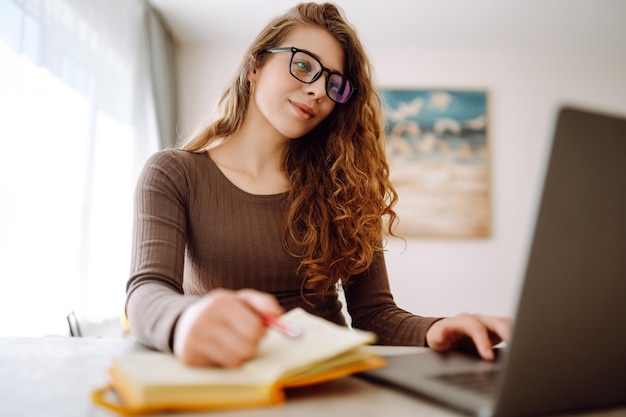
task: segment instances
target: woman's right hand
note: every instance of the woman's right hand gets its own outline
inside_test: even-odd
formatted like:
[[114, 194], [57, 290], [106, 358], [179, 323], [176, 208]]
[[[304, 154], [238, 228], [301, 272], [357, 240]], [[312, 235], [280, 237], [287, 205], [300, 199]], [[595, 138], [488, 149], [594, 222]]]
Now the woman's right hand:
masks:
[[267, 330], [261, 316], [279, 317], [284, 311], [272, 295], [248, 289], [236, 291], [220, 289], [210, 293], [183, 311], [175, 327], [173, 346], [174, 354], [187, 364], [195, 366], [211, 366], [238, 367], [255, 355], [259, 343]]

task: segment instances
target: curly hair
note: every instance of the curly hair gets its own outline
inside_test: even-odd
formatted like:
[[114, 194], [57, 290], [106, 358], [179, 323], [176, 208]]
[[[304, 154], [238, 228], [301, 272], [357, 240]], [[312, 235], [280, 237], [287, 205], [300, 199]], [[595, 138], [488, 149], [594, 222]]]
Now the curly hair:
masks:
[[323, 296], [339, 282], [347, 286], [351, 277], [367, 270], [373, 260], [375, 252], [383, 250], [383, 233], [394, 235], [393, 229], [397, 220], [393, 207], [397, 200], [397, 194], [390, 181], [384, 146], [384, 133], [380, 98], [373, 84], [371, 65], [354, 28], [347, 22], [341, 9], [332, 4], [302, 3], [270, 22], [249, 47], [237, 74], [219, 100], [219, 118], [181, 147], [187, 150], [201, 153], [240, 129], [250, 100], [250, 86], [248, 75], [254, 70], [263, 66], [268, 56], [261, 51], [277, 46], [287, 38], [295, 27], [304, 25], [322, 28], [336, 39], [344, 51], [344, 73], [358, 88], [346, 104], [337, 104], [329, 116], [305, 136], [289, 142], [284, 154], [284, 170], [290, 182], [289, 205], [282, 233], [284, 247], [289, 254], [300, 259], [299, 273], [303, 276], [303, 287]]

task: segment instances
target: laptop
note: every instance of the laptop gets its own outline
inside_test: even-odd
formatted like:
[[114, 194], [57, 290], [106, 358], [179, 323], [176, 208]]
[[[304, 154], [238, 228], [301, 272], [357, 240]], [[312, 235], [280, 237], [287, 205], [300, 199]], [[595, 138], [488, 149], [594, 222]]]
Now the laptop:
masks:
[[390, 356], [386, 367], [359, 374], [366, 379], [435, 400], [469, 414], [480, 416], [506, 417], [540, 415], [626, 405], [626, 119], [570, 106], [559, 109], [524, 280], [520, 293], [511, 343], [499, 351], [495, 362], [482, 361], [475, 355], [458, 352], [439, 353], [432, 351], [409, 355]]

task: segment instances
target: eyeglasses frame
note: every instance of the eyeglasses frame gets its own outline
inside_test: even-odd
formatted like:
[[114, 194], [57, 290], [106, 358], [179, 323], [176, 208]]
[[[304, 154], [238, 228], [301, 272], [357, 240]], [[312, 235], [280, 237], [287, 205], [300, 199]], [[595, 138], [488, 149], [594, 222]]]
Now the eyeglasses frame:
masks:
[[[352, 84], [353, 84], [345, 75], [331, 70], [323, 66], [320, 60], [308, 51], [293, 47], [281, 47], [277, 48], [270, 48], [261, 51], [264, 52], [272, 53], [287, 52], [291, 52], [291, 57], [289, 63], [289, 72], [292, 77], [305, 84], [312, 84], [318, 80], [325, 71], [329, 74], [325, 85], [325, 92], [328, 98], [338, 104], [344, 104], [349, 101], [356, 89]], [[295, 76], [291, 70], [291, 66], [293, 58], [297, 52], [304, 53], [312, 58], [319, 63], [321, 70], [315, 75], [311, 81], [303, 81]], [[332, 75], [339, 75], [347, 80], [350, 84], [350, 91], [347, 98], [343, 103], [335, 100], [328, 94], [329, 85], [330, 79]]]

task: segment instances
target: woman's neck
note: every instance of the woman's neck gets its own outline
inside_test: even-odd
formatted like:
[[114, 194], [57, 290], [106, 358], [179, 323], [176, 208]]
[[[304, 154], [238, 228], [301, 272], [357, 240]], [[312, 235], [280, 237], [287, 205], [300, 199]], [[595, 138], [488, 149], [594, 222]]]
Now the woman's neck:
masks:
[[211, 158], [229, 180], [238, 187], [247, 192], [254, 194], [276, 194], [289, 190], [289, 182], [283, 170], [283, 155], [288, 139], [261, 130], [253, 131], [252, 127], [244, 123], [241, 129], [214, 148], [208, 151]]

